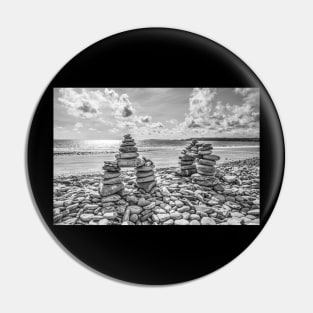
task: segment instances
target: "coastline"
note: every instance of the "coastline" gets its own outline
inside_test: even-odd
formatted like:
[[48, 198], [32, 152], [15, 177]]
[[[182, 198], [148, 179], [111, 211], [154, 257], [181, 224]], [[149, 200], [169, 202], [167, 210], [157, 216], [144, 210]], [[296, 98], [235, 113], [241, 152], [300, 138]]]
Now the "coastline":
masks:
[[218, 165], [219, 173], [219, 184], [213, 187], [204, 187], [191, 183], [191, 178], [178, 176], [175, 171], [179, 167], [164, 167], [155, 169], [156, 176], [158, 185], [151, 194], [139, 190], [135, 185], [134, 169], [124, 170], [122, 174], [125, 184], [124, 192], [107, 197], [101, 197], [98, 192], [99, 184], [102, 175], [101, 171], [87, 173], [62, 175], [55, 176], [53, 180], [53, 217], [55, 225], [260, 225], [260, 188], [259, 171], [260, 161], [259, 157], [229, 162], [225, 162]]

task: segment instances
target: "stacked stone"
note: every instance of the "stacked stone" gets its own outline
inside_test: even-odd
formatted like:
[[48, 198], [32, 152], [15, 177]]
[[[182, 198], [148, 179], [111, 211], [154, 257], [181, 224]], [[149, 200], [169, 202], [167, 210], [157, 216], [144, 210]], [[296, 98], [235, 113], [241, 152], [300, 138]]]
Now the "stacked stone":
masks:
[[128, 135], [125, 135], [121, 145], [119, 149], [119, 153], [116, 156], [117, 162], [120, 167], [136, 167], [140, 164], [141, 160], [137, 157], [139, 156], [137, 147], [135, 147], [136, 144], [134, 140], [129, 133]]
[[138, 188], [143, 189], [145, 192], [149, 193], [156, 185], [156, 178], [154, 174], [154, 165], [152, 161], [147, 159], [143, 157], [142, 160], [142, 164], [136, 168], [136, 181]]
[[122, 179], [120, 171], [120, 166], [116, 163], [118, 162], [104, 162], [103, 171], [104, 169], [103, 178], [100, 182], [99, 187], [99, 192], [101, 196], [106, 197], [114, 194], [124, 189], [123, 179]]
[[212, 144], [207, 143], [201, 145], [198, 150], [198, 154], [195, 162], [197, 171], [197, 174], [193, 174], [192, 177], [193, 182], [201, 186], [208, 187], [212, 187], [218, 184], [219, 180], [215, 177], [216, 173], [216, 163], [221, 157], [212, 154], [213, 150]]
[[186, 177], [188, 177], [197, 172], [196, 167], [197, 166], [193, 163], [197, 155], [198, 149], [198, 145], [197, 140], [192, 140], [192, 141], [182, 152], [182, 156], [179, 157], [180, 161], [179, 163], [180, 165], [180, 169], [178, 172], [179, 175]]

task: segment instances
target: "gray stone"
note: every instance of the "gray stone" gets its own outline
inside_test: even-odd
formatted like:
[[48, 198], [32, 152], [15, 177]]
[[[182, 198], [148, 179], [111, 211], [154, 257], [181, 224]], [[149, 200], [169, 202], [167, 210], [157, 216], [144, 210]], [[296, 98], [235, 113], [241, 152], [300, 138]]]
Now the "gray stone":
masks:
[[174, 223], [176, 225], [189, 225], [189, 221], [188, 221], [184, 219], [179, 219], [181, 220], [175, 220]]
[[213, 218], [207, 217], [203, 217], [201, 220], [201, 225], [216, 225], [216, 223]]

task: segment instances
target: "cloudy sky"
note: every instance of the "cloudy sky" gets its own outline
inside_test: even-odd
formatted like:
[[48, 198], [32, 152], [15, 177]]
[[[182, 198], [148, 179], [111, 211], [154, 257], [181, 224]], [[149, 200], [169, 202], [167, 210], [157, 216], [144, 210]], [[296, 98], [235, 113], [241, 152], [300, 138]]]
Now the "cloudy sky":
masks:
[[54, 139], [120, 139], [125, 133], [131, 133], [138, 139], [179, 139], [195, 137], [259, 137], [259, 89], [255, 88], [55, 88], [54, 93]]

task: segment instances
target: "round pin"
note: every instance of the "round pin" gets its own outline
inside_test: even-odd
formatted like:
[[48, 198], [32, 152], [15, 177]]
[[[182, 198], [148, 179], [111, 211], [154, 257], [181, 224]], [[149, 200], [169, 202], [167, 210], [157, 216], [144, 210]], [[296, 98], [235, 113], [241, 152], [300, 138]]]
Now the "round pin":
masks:
[[262, 83], [252, 70], [239, 58], [226, 48], [211, 40], [185, 31], [161, 28], [148, 28], [124, 32], [99, 41], [78, 54], [59, 71], [44, 92], [32, 120], [28, 142], [28, 177], [35, 201], [46, 225], [56, 238], [75, 258], [100, 273], [117, 279], [140, 284], [168, 284], [188, 281], [210, 273], [230, 262], [249, 246], [263, 228], [272, 212], [279, 194], [284, 170], [284, 144], [281, 126], [274, 104]]

